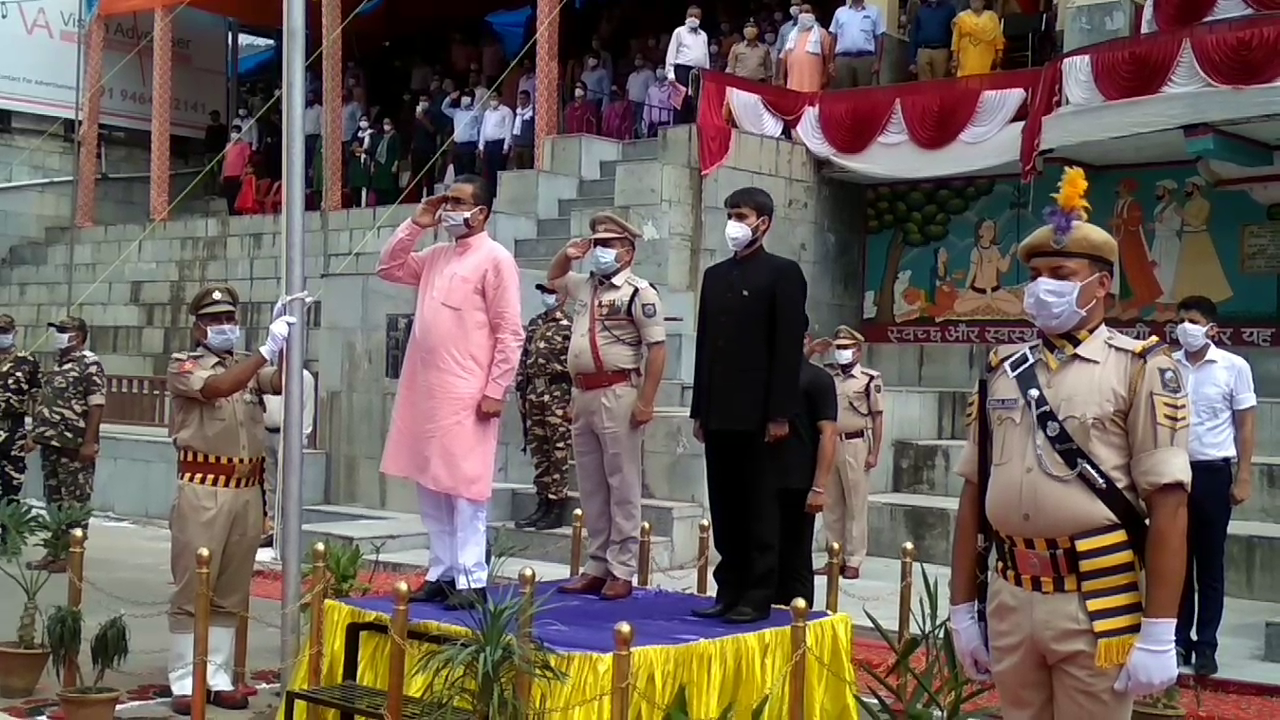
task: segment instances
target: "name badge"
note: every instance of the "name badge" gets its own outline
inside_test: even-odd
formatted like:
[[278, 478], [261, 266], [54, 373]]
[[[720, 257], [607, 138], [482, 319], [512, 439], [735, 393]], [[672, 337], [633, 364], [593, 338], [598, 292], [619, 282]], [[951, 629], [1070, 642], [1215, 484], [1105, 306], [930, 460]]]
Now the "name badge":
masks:
[[987, 401], [987, 408], [994, 410], [1010, 410], [1017, 409], [1020, 402], [1019, 398], [989, 398]]

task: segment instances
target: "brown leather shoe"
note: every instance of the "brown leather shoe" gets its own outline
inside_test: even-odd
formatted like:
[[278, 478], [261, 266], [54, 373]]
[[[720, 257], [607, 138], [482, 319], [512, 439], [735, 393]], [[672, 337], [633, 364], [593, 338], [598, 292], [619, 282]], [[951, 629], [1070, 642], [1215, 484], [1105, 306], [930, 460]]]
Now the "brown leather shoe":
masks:
[[578, 595], [597, 595], [603, 590], [607, 583], [606, 579], [585, 573], [557, 588], [557, 592], [565, 594]]
[[54, 562], [53, 557], [46, 555], [37, 560], [27, 562], [25, 566], [27, 570], [38, 571], [46, 571]]
[[846, 566], [842, 569], [841, 576], [842, 578], [848, 580], [856, 580], [860, 578], [860, 570], [858, 567]]
[[190, 716], [192, 712], [192, 701], [190, 696], [176, 696], [171, 699], [170, 704], [171, 711], [176, 715], [185, 716]]
[[[828, 565], [824, 564], [814, 568], [813, 574], [816, 576], [825, 576], [827, 573], [827, 566]], [[846, 567], [847, 566], [841, 565], [838, 570], [839, 573], [843, 573]]]
[[610, 578], [604, 585], [599, 594], [600, 599], [605, 600], [618, 600], [627, 598], [631, 596], [633, 589], [633, 583], [628, 581], [617, 578]]
[[210, 704], [216, 707], [228, 710], [243, 710], [249, 708], [249, 701], [242, 691], [238, 690], [232, 690], [230, 691], [213, 691], [210, 695]]

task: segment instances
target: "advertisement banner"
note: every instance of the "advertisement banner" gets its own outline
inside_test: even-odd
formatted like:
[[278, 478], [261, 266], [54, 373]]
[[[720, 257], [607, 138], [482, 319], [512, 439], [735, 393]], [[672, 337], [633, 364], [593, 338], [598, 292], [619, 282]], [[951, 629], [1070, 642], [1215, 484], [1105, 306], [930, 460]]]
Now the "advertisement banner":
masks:
[[[5, 62], [0, 63], [0, 109], [72, 119], [75, 115], [78, 29], [86, 27], [80, 17], [81, 0], [26, 0], [0, 3], [0, 44]], [[173, 17], [173, 51], [172, 132], [179, 136], [202, 137], [211, 111], [218, 110], [225, 117], [228, 39], [225, 18], [185, 7]], [[148, 12], [105, 17], [94, 17], [92, 21], [106, 24], [106, 40], [103, 64], [102, 124], [149, 130], [153, 97], [151, 40], [154, 16]]]

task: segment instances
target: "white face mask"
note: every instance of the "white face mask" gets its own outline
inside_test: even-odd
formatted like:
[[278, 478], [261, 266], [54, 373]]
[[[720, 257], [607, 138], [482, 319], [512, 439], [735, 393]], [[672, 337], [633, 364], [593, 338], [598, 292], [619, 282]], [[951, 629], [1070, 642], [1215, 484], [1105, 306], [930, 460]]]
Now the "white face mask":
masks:
[[439, 214], [440, 221], [446, 232], [450, 237], [456, 239], [470, 230], [468, 222], [474, 210], [468, 211], [441, 211]]
[[472, 99], [469, 97], [462, 97], [460, 100], [460, 107], [465, 108], [471, 107], [472, 103]]
[[618, 251], [612, 248], [601, 246], [597, 246], [592, 248], [589, 258], [590, 267], [597, 275], [604, 276], [611, 275], [619, 269], [620, 265], [617, 260]]
[[580, 88], [576, 88], [574, 92], [575, 97], [580, 98], [584, 97], [586, 93], [585, 89]]
[[1187, 352], [1196, 352], [1203, 348], [1209, 341], [1208, 336], [1208, 327], [1184, 321], [1177, 326], [1176, 333], [1178, 342]]
[[797, 21], [797, 27], [803, 29], [811, 28], [816, 23], [816, 18], [813, 14], [805, 13], [798, 16]]
[[362, 129], [367, 129], [369, 126], [369, 122], [367, 121], [359, 121], [358, 125]]
[[489, 103], [490, 108], [496, 109], [500, 106], [500, 101], [496, 99], [492, 99]]
[[59, 350], [65, 349], [71, 346], [73, 343], [74, 333], [68, 333], [54, 332], [54, 347]]
[[794, 5], [789, 8], [790, 14], [793, 18], [799, 16], [800, 12], [799, 6]]
[[598, 65], [598, 60], [591, 58], [587, 60], [587, 67], [594, 68]]
[[228, 353], [233, 351], [240, 337], [240, 327], [236, 325], [222, 325], [218, 326], [206, 326], [206, 336], [205, 345], [216, 352]]
[[697, 29], [700, 24], [700, 20], [694, 17], [686, 18], [685, 24], [688, 29], [693, 30]]
[[730, 249], [736, 252], [740, 251], [750, 245], [755, 238], [755, 234], [753, 226], [734, 220], [730, 220], [726, 222], [725, 235], [726, 241]]
[[772, 33], [767, 33], [764, 37], [766, 43], [770, 45], [774, 44], [776, 41], [776, 35]]
[[856, 358], [856, 352], [851, 349], [835, 349], [833, 353], [835, 360], [838, 365], [845, 366], [854, 365]]
[[545, 310], [550, 310], [556, 307], [559, 301], [558, 296], [554, 294], [547, 294], [543, 293], [541, 296], [541, 302]]
[[1077, 300], [1079, 292], [1084, 283], [1042, 277], [1035, 280], [1026, 286], [1024, 297], [1024, 310], [1032, 322], [1043, 331], [1049, 334], [1060, 334], [1068, 332], [1077, 326], [1093, 303], [1085, 308], [1078, 307]]
[[238, 116], [242, 118], [247, 117], [248, 113], [247, 110], [242, 109], [238, 111]]
[[0, 334], [0, 351], [7, 351], [13, 348], [15, 343], [15, 335], [12, 333], [7, 333], [3, 334]]

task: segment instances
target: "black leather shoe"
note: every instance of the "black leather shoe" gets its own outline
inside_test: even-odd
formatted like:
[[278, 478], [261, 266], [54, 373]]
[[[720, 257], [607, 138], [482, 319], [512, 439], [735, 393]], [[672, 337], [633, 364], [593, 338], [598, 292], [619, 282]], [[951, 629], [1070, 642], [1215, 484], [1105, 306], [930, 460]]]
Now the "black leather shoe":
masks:
[[1213, 653], [1201, 652], [1196, 652], [1193, 665], [1193, 672], [1196, 677], [1208, 677], [1216, 675], [1219, 670], [1216, 658]]
[[454, 591], [443, 604], [443, 609], [451, 611], [468, 610], [476, 608], [483, 604], [487, 601], [487, 592], [485, 588], [477, 588], [473, 589], [465, 589]]
[[564, 500], [549, 500], [546, 505], [546, 509], [544, 513], [533, 526], [534, 529], [540, 531], [546, 531], [558, 529], [564, 526], [564, 518], [566, 503]]
[[730, 611], [734, 609], [732, 605], [718, 602], [706, 608], [694, 609], [690, 613], [693, 617], [701, 619], [719, 619], [724, 617], [730, 613]]
[[410, 594], [409, 599], [410, 603], [444, 603], [456, 589], [454, 581], [438, 581], [425, 581], [417, 590]]
[[727, 624], [749, 624], [759, 622], [768, 619], [770, 615], [769, 610], [757, 610], [744, 606], [740, 606], [733, 609], [723, 616], [722, 621]]
[[533, 528], [539, 524], [547, 513], [549, 504], [548, 500], [539, 496], [535, 510], [527, 516], [519, 520], [515, 523], [515, 527], [519, 529], [528, 529]]
[[1177, 647], [1176, 650], [1177, 661], [1179, 668], [1186, 667], [1191, 667], [1193, 655], [1192, 651], [1184, 647]]

